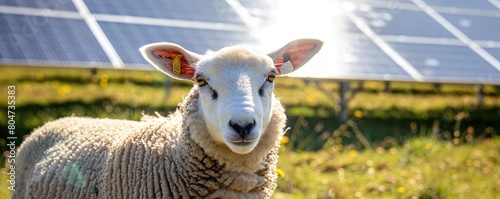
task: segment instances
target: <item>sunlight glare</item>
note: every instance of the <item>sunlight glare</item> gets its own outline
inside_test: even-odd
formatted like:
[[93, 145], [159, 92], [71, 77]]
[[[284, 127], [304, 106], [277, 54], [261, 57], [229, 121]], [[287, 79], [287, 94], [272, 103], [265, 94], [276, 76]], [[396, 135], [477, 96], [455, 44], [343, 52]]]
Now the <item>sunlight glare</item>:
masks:
[[351, 3], [331, 1], [332, 0], [312, 0], [308, 1], [300, 0], [278, 0], [271, 12], [270, 20], [263, 22], [260, 27], [252, 31], [251, 35], [260, 43], [254, 47], [263, 52], [270, 52], [292, 40], [300, 38], [317, 38], [324, 42], [322, 49], [307, 65], [290, 76], [303, 77], [330, 78], [341, 75], [346, 72], [344, 66], [347, 62], [351, 64], [359, 60], [352, 46], [344, 40], [354, 37], [349, 31], [349, 19], [345, 17], [345, 12], [353, 12], [357, 9], [355, 5]]

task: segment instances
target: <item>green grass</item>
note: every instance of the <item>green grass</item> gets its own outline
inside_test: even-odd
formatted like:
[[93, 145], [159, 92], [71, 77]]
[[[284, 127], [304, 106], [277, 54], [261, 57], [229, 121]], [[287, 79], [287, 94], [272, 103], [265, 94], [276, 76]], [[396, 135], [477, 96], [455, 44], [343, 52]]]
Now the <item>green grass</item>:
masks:
[[[484, 103], [479, 105], [476, 99], [475, 86], [444, 84], [438, 89], [434, 84], [395, 82], [388, 90], [383, 82], [363, 82], [361, 89], [359, 82], [349, 83], [354, 90], [348, 93], [350, 97], [348, 104], [349, 122], [342, 124], [338, 122], [339, 84], [332, 81], [316, 82], [290, 78], [277, 78], [276, 83], [276, 94], [283, 102], [287, 111], [289, 129], [286, 134], [289, 142], [282, 148], [279, 166], [286, 176], [280, 179], [275, 198], [326, 198], [329, 190], [334, 191], [337, 198], [410, 198], [414, 196], [418, 198], [476, 198], [484, 194], [488, 198], [494, 198], [498, 186], [499, 160], [489, 154], [499, 153], [500, 115], [500, 86], [484, 86]], [[157, 72], [100, 70], [93, 76], [87, 69], [4, 67], [0, 68], [0, 93], [7, 93], [7, 84], [16, 86], [16, 134], [18, 142], [34, 128], [57, 118], [74, 115], [80, 116], [116, 118], [139, 120], [142, 111], [152, 114], [157, 111], [164, 115], [175, 110], [176, 106], [191, 87], [191, 83], [172, 80]], [[0, 117], [0, 132], [4, 139], [7, 135], [7, 117]], [[2, 97], [0, 101], [0, 109], [6, 110], [7, 99]], [[0, 187], [6, 187], [5, 175], [2, 171]], [[169, 80], [167, 93], [163, 84]], [[0, 145], [1, 152], [6, 150], [5, 144]], [[5, 195], [5, 190], [0, 190], [0, 198]], [[2, 155], [0, 164], [4, 165], [5, 159]], [[482, 152], [483, 157], [475, 157]], [[6, 142], [0, 138], [0, 143]]]
[[10, 198], [11, 192], [8, 188], [10, 185], [7, 180], [9, 180], [9, 176], [5, 174], [7, 173], [6, 169], [2, 169], [1, 171], [0, 169], [0, 199], [5, 199]]
[[477, 143], [473, 143], [456, 145], [427, 137], [418, 137], [408, 140], [404, 145], [386, 148], [378, 147], [372, 150], [359, 151], [355, 149], [344, 148], [340, 145], [335, 145], [316, 152], [306, 152], [298, 153], [282, 148], [278, 165], [285, 175], [278, 180], [278, 188], [273, 198], [380, 198], [500, 198], [500, 142], [498, 138]]

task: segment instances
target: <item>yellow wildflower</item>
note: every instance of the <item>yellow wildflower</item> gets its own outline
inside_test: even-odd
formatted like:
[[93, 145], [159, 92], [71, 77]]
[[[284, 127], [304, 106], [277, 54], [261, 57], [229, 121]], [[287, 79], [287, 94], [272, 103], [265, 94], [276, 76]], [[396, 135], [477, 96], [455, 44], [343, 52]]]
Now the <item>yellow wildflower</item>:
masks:
[[351, 150], [348, 152], [349, 156], [354, 157], [356, 157], [358, 154], [359, 153], [355, 150]]
[[282, 169], [277, 168], [276, 170], [276, 174], [280, 177], [285, 177], [285, 175], [284, 171], [280, 170]]
[[71, 93], [72, 87], [69, 85], [65, 84], [61, 86], [58, 89], [58, 93], [59, 95], [63, 95], [66, 94]]
[[280, 144], [284, 145], [288, 143], [289, 141], [289, 137], [287, 136], [282, 136], [284, 137], [280, 140]]
[[431, 143], [426, 143], [425, 145], [425, 149], [430, 150], [434, 147], [433, 146]]
[[354, 111], [354, 116], [358, 118], [362, 118], [363, 116], [363, 112], [361, 110], [358, 110]]

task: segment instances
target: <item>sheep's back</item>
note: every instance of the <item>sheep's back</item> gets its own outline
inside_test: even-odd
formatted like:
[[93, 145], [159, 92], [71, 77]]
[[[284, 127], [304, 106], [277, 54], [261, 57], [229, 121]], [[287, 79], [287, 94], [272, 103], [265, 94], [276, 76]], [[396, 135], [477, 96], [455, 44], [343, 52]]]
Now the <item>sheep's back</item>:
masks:
[[18, 185], [14, 194], [13, 198], [97, 198], [100, 190], [100, 180], [109, 149], [113, 147], [115, 143], [122, 139], [129, 134], [138, 126], [138, 122], [122, 120], [96, 119], [72, 117], [64, 118], [48, 123], [34, 131], [23, 143], [20, 148], [19, 154], [16, 160]]
[[177, 189], [171, 186], [182, 186], [177, 175], [176, 157], [181, 153], [179, 148], [179, 136], [181, 135], [182, 117], [178, 111], [166, 117], [161, 117], [147, 116], [143, 117], [140, 127], [135, 132], [124, 137], [110, 152], [106, 163], [105, 174], [103, 180], [104, 194], [109, 198], [179, 198], [181, 195], [188, 196], [187, 190], [182, 188]]

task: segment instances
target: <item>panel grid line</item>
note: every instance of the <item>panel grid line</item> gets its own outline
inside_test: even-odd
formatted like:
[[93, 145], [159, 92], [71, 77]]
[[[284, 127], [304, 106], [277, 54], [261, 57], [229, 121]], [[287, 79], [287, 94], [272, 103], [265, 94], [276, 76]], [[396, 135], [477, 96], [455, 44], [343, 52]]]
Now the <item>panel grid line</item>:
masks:
[[103, 31], [83, 1], [84, 0], [72, 0], [72, 1], [79, 12], [83, 17], [86, 23], [106, 54], [110, 60], [113, 66], [118, 69], [124, 68], [124, 64], [120, 57]]
[[207, 22], [195, 21], [181, 20], [175, 19], [153, 18], [149, 17], [129, 16], [118, 15], [102, 14], [93, 14], [94, 18], [98, 21], [110, 22], [117, 23], [125, 23], [145, 25], [162, 26], [168, 27], [189, 28], [197, 29], [214, 30], [239, 31], [248, 31], [248, 28], [242, 25], [238, 25], [219, 23]]
[[53, 10], [47, 9], [32, 8], [24, 7], [20, 7], [6, 6], [0, 5], [0, 13], [5, 14], [9, 14], [24, 15], [31, 16], [52, 17], [56, 18], [75, 19], [83, 19], [81, 15], [79, 13], [72, 11]]
[[[493, 17], [500, 18], [500, 11], [492, 10], [485, 10], [474, 8], [452, 7], [452, 8], [444, 6], [432, 5], [433, 8], [440, 13], [448, 14], [461, 15], [473, 16], [486, 17]], [[379, 8], [383, 8], [397, 10], [413, 11], [417, 11], [421, 12], [423, 10], [414, 4], [397, 1], [391, 2], [375, 0], [365, 1], [339, 0], [342, 2], [348, 2], [356, 4], [365, 4]], [[488, 0], [495, 6], [500, 9], [500, 0]]]
[[245, 24], [247, 27], [253, 29], [257, 27], [257, 25], [256, 21], [250, 14], [247, 9], [242, 6], [238, 1], [234, 0], [226, 0], [226, 2], [240, 18]]

